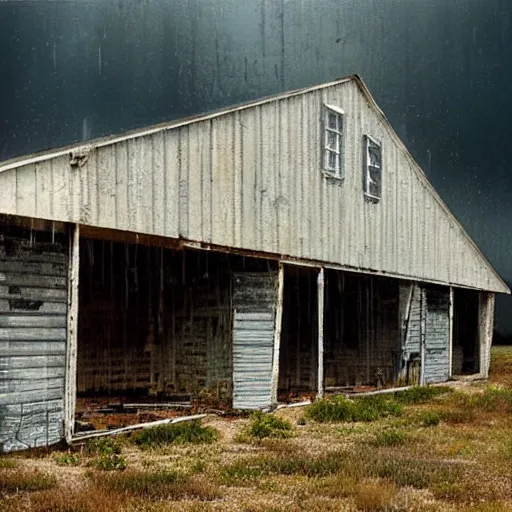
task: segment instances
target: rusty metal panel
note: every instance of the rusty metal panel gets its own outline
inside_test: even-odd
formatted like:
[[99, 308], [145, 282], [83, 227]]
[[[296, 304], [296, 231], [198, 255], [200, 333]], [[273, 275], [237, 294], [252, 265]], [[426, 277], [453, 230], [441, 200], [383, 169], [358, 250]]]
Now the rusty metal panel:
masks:
[[[185, 240], [304, 259], [355, 271], [380, 273], [400, 278], [507, 293], [507, 288], [441, 200], [382, 114], [365, 87], [356, 77], [269, 99], [202, 117], [98, 141], [85, 148], [78, 147], [5, 164], [0, 171], [0, 212], [163, 236], [179, 237]], [[325, 102], [337, 106], [345, 111], [343, 146], [344, 180], [331, 179], [322, 172], [322, 106]], [[362, 192], [363, 148], [365, 134], [378, 141], [382, 148], [382, 196], [379, 202], [368, 201]]]
[[234, 309], [233, 332], [233, 409], [260, 409], [271, 405], [272, 381], [272, 369], [274, 342], [275, 308], [277, 297], [277, 272], [269, 273], [238, 273], [234, 275], [233, 305]]
[[53, 246], [53, 252], [47, 252], [35, 242], [31, 243], [27, 240], [12, 240], [5, 234], [0, 248], [0, 451], [10, 451], [48, 445], [58, 442], [62, 437], [66, 340], [67, 290], [67, 253], [64, 247]]

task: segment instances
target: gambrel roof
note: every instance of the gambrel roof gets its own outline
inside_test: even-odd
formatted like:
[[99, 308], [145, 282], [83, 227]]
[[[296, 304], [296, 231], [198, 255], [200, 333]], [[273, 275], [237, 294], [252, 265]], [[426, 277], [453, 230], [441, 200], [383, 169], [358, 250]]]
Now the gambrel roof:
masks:
[[[361, 79], [355, 76], [320, 85], [288, 92], [215, 112], [20, 158], [0, 164], [0, 212], [171, 238], [196, 247], [238, 251], [353, 271], [388, 275], [399, 278], [506, 293], [510, 291], [441, 199], [384, 116]], [[343, 180], [331, 180], [322, 170], [323, 133], [322, 108], [327, 103], [343, 110]], [[368, 201], [362, 190], [364, 136], [378, 140], [382, 148], [382, 200]]]

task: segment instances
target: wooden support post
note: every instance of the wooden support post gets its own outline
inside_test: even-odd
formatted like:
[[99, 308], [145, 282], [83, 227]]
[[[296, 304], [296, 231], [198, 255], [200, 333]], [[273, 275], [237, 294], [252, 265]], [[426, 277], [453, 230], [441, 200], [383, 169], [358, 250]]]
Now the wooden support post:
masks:
[[449, 304], [449, 364], [449, 371], [448, 373], [449, 377], [452, 377], [453, 357], [453, 330], [454, 308], [454, 291], [453, 287], [450, 287]]
[[317, 285], [318, 293], [317, 291], [318, 313], [318, 360], [317, 383], [317, 398], [323, 398], [324, 394], [324, 307], [325, 295], [324, 268], [320, 268], [317, 278]]
[[280, 350], [283, 311], [284, 291], [284, 267], [283, 263], [279, 263], [278, 282], [278, 289], [276, 310], [275, 317], [274, 342], [272, 367], [271, 386], [271, 403], [273, 406], [277, 405], [278, 395], [279, 370]]
[[426, 293], [425, 289], [420, 287], [420, 354], [421, 358], [420, 381], [421, 386], [425, 385], [425, 366], [426, 356], [426, 316], [427, 312], [426, 301]]
[[67, 303], [68, 307], [67, 320], [66, 372], [65, 379], [64, 420], [64, 437], [69, 444], [72, 439], [74, 431], [74, 422], [76, 399], [76, 380], [77, 358], [77, 339], [78, 317], [78, 303], [79, 299], [78, 295], [79, 279], [79, 254], [80, 226], [77, 224], [71, 228], [69, 247], [68, 278], [68, 292]]
[[479, 297], [479, 372], [482, 377], [487, 378], [489, 374], [491, 349], [493, 333], [495, 298], [493, 293], [480, 292]]

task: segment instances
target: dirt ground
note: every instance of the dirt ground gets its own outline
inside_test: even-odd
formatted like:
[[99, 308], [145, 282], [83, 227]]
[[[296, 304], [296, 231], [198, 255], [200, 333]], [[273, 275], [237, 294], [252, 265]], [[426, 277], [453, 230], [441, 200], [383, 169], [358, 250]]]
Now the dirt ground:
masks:
[[202, 423], [218, 432], [209, 442], [164, 444], [151, 448], [137, 443], [129, 436], [117, 437], [114, 446], [91, 447], [84, 443], [73, 447], [0, 456], [0, 511], [108, 512], [127, 511], [304, 511], [512, 511], [512, 347], [494, 347], [490, 381], [465, 383], [420, 403], [404, 403], [400, 412], [369, 421], [323, 422], [311, 420], [305, 407], [282, 409], [273, 414], [289, 422], [291, 429], [286, 436], [260, 438], [248, 434], [253, 418], [224, 418], [210, 414]]

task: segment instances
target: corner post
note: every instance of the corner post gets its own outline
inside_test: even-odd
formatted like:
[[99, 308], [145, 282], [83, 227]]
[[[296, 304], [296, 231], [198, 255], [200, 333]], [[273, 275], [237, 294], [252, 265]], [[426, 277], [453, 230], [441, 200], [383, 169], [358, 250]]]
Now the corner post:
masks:
[[453, 331], [454, 309], [454, 291], [453, 287], [450, 287], [449, 294], [449, 364], [449, 368], [448, 375], [450, 379], [452, 377], [453, 357]]
[[282, 326], [284, 292], [284, 265], [281, 261], [279, 264], [278, 277], [278, 288], [277, 303], [275, 317], [274, 340], [271, 382], [271, 402], [272, 406], [276, 406], [278, 401], [279, 364], [280, 356], [280, 346]]
[[324, 269], [323, 267], [318, 271], [317, 282], [317, 291], [318, 313], [318, 361], [317, 384], [317, 398], [323, 398], [324, 394], [324, 312], [325, 290], [325, 280]]
[[484, 378], [488, 378], [489, 374], [494, 321], [495, 298], [495, 294], [492, 293], [480, 292], [479, 297], [479, 372]]
[[423, 386], [425, 385], [425, 374], [426, 352], [426, 316], [427, 312], [426, 303], [426, 292], [424, 288], [420, 287], [420, 354], [421, 358], [420, 381], [420, 385]]
[[79, 224], [74, 224], [71, 229], [69, 244], [68, 278], [67, 317], [67, 336], [66, 359], [65, 393], [64, 404], [64, 437], [69, 444], [74, 433], [74, 422], [76, 399], [76, 380], [77, 358], [77, 343], [78, 309], [79, 265], [79, 251], [80, 229]]

